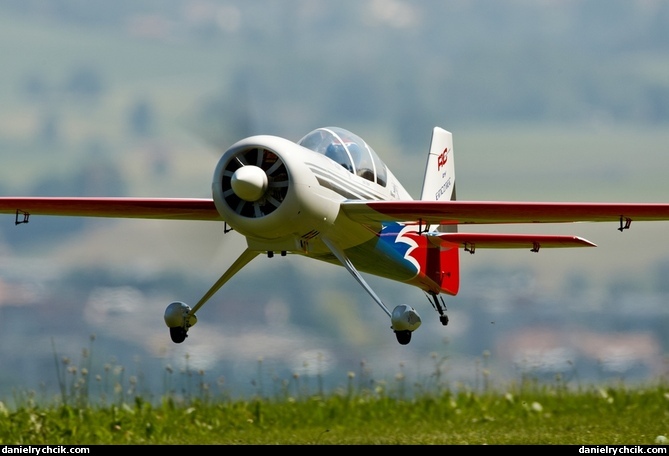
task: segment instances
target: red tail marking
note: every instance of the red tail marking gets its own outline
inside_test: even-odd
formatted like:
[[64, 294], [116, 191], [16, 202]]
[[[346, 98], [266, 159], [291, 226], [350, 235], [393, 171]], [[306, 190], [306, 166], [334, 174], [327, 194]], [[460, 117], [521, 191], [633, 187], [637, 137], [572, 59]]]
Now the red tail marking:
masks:
[[445, 166], [448, 160], [448, 155], [447, 157], [448, 152], [448, 148], [445, 148], [443, 152], [439, 155], [437, 159], [438, 169], [439, 170], [444, 166]]

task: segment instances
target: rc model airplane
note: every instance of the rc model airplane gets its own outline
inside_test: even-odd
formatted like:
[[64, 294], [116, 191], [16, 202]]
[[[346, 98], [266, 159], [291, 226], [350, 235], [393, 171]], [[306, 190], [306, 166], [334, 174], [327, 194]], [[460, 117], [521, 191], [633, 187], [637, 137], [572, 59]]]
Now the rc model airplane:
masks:
[[455, 296], [459, 289], [459, 249], [473, 254], [480, 248], [521, 248], [536, 252], [543, 248], [594, 247], [594, 243], [577, 236], [554, 235], [469, 233], [458, 231], [459, 225], [484, 224], [591, 222], [614, 221], [621, 232], [630, 228], [632, 221], [669, 220], [669, 204], [457, 201], [452, 133], [437, 127], [433, 129], [420, 200], [414, 200], [368, 144], [358, 136], [341, 128], [331, 127], [315, 129], [296, 143], [280, 137], [261, 135], [240, 140], [223, 153], [214, 171], [211, 199], [177, 198], [83, 197], [0, 197], [0, 213], [15, 214], [17, 224], [28, 222], [31, 215], [74, 216], [213, 221], [221, 222], [224, 233], [234, 230], [246, 237], [247, 247], [192, 308], [181, 302], [172, 302], [163, 314], [173, 342], [182, 343], [197, 320], [196, 313], [221, 287], [258, 255], [296, 254], [342, 266], [352, 275], [390, 319], [390, 326], [400, 344], [408, 344], [414, 331], [421, 325], [421, 319], [412, 305], [400, 304], [391, 311], [360, 274], [367, 273], [415, 286], [423, 290], [443, 325], [448, 323], [443, 294]]

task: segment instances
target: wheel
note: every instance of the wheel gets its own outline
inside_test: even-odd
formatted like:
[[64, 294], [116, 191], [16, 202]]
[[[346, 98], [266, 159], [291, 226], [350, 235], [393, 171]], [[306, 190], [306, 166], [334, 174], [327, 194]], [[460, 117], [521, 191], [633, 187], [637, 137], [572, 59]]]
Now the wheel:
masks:
[[440, 321], [443, 326], [445, 326], [448, 324], [449, 320], [448, 316], [446, 315], [441, 315], [439, 318]]
[[396, 337], [398, 342], [402, 345], [406, 345], [410, 342], [412, 333], [408, 330], [404, 330], [406, 331], [395, 331]]
[[171, 338], [174, 343], [181, 343], [186, 339], [187, 335], [187, 330], [182, 327], [171, 327], [170, 330], [170, 334]]

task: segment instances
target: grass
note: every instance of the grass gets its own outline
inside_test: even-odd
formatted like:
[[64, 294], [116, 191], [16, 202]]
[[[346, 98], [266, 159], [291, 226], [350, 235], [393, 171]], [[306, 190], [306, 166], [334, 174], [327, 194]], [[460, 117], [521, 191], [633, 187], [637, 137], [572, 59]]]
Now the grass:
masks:
[[395, 444], [417, 445], [438, 444], [647, 444], [666, 443], [669, 432], [669, 387], [662, 382], [642, 387], [627, 387], [622, 382], [606, 386], [574, 386], [558, 378], [549, 384], [528, 378], [502, 388], [493, 387], [487, 378], [483, 378], [479, 392], [463, 386], [455, 388], [444, 386], [440, 360], [435, 360], [435, 377], [424, 384], [409, 384], [404, 376], [398, 375], [393, 382], [357, 378], [349, 371], [342, 386], [326, 394], [321, 387], [312, 392], [304, 385], [322, 380], [301, 378], [296, 374], [291, 379], [278, 379], [270, 397], [260, 389], [252, 398], [234, 399], [223, 387], [223, 382], [209, 383], [204, 372], [185, 369], [178, 373], [168, 366], [165, 370], [164, 393], [158, 398], [141, 389], [141, 379], [127, 375], [123, 366], [105, 365], [101, 373], [94, 375], [90, 372], [93, 337], [90, 348], [83, 350], [80, 366], [75, 366], [70, 358], [54, 356], [61, 393], [55, 398], [29, 391], [16, 393], [12, 408], [0, 403], [0, 444], [36, 445], [41, 444]]
[[184, 404], [166, 396], [159, 404], [154, 405], [138, 396], [126, 403], [97, 406], [54, 405], [50, 406], [24, 405], [13, 411], [1, 409], [0, 443], [7, 444], [386, 444], [655, 444], [667, 434], [669, 402], [666, 387], [653, 387], [629, 390], [621, 386], [572, 392], [553, 387], [522, 386], [505, 391], [483, 393], [446, 391], [438, 395], [427, 395], [411, 399], [399, 399], [383, 394], [333, 394], [326, 397], [315, 396], [277, 400], [264, 398], [241, 400], [196, 399]]

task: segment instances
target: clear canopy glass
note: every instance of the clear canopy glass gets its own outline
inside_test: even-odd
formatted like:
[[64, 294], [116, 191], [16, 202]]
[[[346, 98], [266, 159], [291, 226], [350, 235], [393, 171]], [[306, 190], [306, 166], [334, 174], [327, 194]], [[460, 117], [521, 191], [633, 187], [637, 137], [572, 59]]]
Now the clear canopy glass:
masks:
[[383, 186], [387, 184], [387, 172], [384, 164], [370, 146], [358, 136], [344, 129], [337, 127], [327, 127], [314, 130], [301, 139], [297, 144], [324, 155], [341, 165], [352, 173]]

